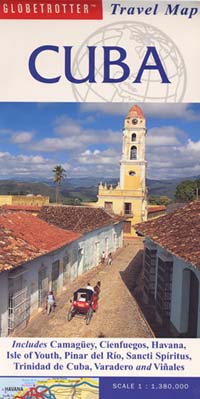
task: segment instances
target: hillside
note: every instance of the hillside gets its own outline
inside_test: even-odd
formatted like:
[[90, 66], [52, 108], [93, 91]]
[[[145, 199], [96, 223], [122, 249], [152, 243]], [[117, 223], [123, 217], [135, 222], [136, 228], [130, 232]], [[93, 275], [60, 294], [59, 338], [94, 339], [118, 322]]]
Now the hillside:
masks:
[[55, 195], [55, 190], [54, 188], [49, 186], [48, 184], [39, 182], [35, 183], [29, 182], [24, 182], [13, 180], [1, 180], [0, 183], [0, 195], [15, 195], [40, 194], [46, 196], [50, 196], [50, 198], [54, 199]]
[[166, 196], [172, 199], [173, 199], [175, 195], [176, 187], [182, 180], [183, 179], [170, 180], [172, 181], [166, 180], [153, 180], [147, 179], [148, 194], [150, 195], [157, 196]]
[[[84, 178], [70, 178], [65, 180], [62, 185], [61, 188], [60, 198], [63, 203], [72, 203], [75, 201], [81, 202], [82, 201], [95, 201], [96, 199], [98, 186], [100, 179], [93, 177]], [[0, 180], [0, 195], [16, 195], [39, 194], [49, 196], [51, 202], [55, 202], [55, 186], [53, 182], [46, 180], [45, 182], [9, 180]], [[185, 179], [161, 180], [155, 180], [147, 179], [148, 194], [158, 196], [167, 196], [173, 199], [175, 194], [176, 186]], [[114, 178], [110, 179], [102, 178], [101, 180], [104, 184], [105, 180], [109, 184], [116, 185], [119, 180]], [[188, 178], [191, 180], [199, 178], [200, 176]]]
[[[55, 202], [56, 198], [56, 194], [55, 185], [51, 182], [30, 182], [26, 181], [6, 180], [0, 180], [0, 195], [19, 195], [36, 194], [34, 195], [40, 194], [45, 196], [49, 196], [51, 202]], [[70, 203], [77, 199], [81, 201], [88, 201], [96, 199], [97, 191], [97, 186], [94, 185], [90, 187], [84, 186], [80, 187], [76, 182], [74, 186], [68, 181], [61, 186], [60, 198], [61, 202], [66, 203]]]

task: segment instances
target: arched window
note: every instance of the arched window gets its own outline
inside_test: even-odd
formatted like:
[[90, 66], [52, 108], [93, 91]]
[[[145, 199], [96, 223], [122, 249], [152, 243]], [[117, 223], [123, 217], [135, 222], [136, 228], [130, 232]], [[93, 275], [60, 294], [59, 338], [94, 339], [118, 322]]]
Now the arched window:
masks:
[[130, 152], [130, 159], [132, 160], [136, 160], [137, 158], [137, 147], [136, 146], [132, 146]]
[[131, 138], [132, 142], [135, 142], [136, 140], [136, 133], [133, 133]]

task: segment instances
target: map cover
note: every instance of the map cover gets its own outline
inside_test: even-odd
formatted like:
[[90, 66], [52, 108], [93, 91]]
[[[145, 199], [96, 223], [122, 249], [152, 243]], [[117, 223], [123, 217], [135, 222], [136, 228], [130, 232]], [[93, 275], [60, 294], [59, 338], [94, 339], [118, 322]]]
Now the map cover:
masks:
[[200, 220], [200, 136], [200, 94], [199, 61], [200, 1], [132, 0], [0, 0], [0, 37], [1, 47], [0, 78], [0, 311], [0, 399], [61, 399], [198, 398], [200, 390], [199, 360], [200, 334], [200, 255], [199, 242]]

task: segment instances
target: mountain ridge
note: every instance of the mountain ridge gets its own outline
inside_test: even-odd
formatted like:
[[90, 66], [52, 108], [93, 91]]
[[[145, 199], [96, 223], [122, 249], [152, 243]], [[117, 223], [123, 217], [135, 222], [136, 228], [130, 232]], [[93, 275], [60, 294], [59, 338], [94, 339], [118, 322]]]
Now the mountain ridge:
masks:
[[[115, 178], [103, 178], [101, 179], [93, 177], [84, 177], [80, 178], [68, 178], [63, 181], [60, 190], [60, 198], [62, 202], [68, 199], [80, 199], [80, 201], [95, 201], [97, 194], [99, 182], [110, 184], [114, 186], [118, 183], [119, 179]], [[6, 179], [0, 180], [0, 195], [17, 195], [40, 194], [45, 196], [49, 196], [51, 201], [55, 202], [55, 185], [52, 180], [44, 179], [17, 179]], [[147, 179], [148, 194], [158, 196], [167, 196], [172, 199], [174, 199], [175, 192], [177, 184], [185, 180], [197, 180], [200, 176], [192, 176], [192, 177], [169, 179], [165, 180]]]

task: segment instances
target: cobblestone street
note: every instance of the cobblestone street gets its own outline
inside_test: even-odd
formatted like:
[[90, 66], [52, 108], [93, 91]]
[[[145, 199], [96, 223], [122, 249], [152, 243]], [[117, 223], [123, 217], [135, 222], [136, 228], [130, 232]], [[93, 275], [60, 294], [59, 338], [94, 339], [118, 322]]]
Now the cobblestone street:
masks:
[[[141, 254], [143, 246], [142, 242], [138, 240], [134, 240], [125, 244], [124, 248], [119, 250], [115, 255], [112, 266], [105, 265], [101, 265], [91, 270], [67, 286], [67, 290], [57, 297], [57, 303], [56, 310], [48, 316], [44, 310], [31, 319], [25, 329], [15, 335], [26, 337], [97, 337], [101, 336], [108, 337], [152, 337], [153, 333], [140, 310], [136, 301], [129, 291], [131, 287], [137, 286], [138, 271], [141, 263]], [[89, 326], [86, 326], [84, 317], [74, 317], [69, 323], [66, 318], [70, 304], [69, 300], [76, 289], [83, 287], [89, 282], [94, 286], [99, 279], [101, 282], [101, 292], [97, 312], [93, 316]]]

